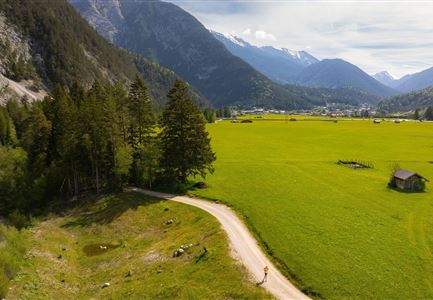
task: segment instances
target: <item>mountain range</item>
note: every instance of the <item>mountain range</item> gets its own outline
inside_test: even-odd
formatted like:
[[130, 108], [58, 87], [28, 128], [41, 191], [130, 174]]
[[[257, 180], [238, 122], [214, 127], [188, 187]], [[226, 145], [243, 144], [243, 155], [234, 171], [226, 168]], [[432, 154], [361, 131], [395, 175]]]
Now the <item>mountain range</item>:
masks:
[[[207, 106], [207, 98], [216, 108], [227, 105], [254, 106], [265, 106], [286, 109], [303, 109], [332, 102], [354, 104], [379, 102], [381, 97], [393, 96], [399, 93], [416, 90], [433, 85], [432, 78], [433, 68], [396, 80], [384, 71], [371, 77], [356, 66], [340, 59], [329, 59], [319, 60], [305, 51], [295, 51], [268, 46], [258, 47], [234, 36], [210, 32], [191, 15], [173, 4], [159, 1], [145, 2], [138, 0], [68, 0], [80, 13], [76, 12], [65, 0], [49, 1], [1, 0], [0, 5], [0, 93], [9, 81], [9, 87], [16, 87], [22, 92], [21, 82], [25, 80], [28, 90], [48, 90], [56, 84], [69, 86], [76, 81], [88, 86], [96, 79], [108, 82], [121, 81], [126, 83], [138, 73], [147, 81], [152, 97], [159, 106], [166, 102], [166, 95], [177, 77], [189, 82], [193, 99], [202, 106]], [[424, 99], [431, 93], [425, 89], [418, 94], [414, 93], [391, 99], [403, 103], [408, 99]], [[401, 105], [398, 107], [407, 108], [412, 105]]]
[[224, 44], [224, 45], [232, 54], [237, 56], [247, 62], [256, 69], [274, 81], [282, 84], [293, 83], [295, 80], [297, 75], [306, 67], [317, 62], [317, 59], [305, 51], [293, 51], [285, 48], [283, 49], [279, 49], [271, 46], [259, 47], [252, 45], [244, 40], [233, 35], [219, 33], [214, 31], [210, 31], [214, 37]]
[[304, 51], [295, 51], [284, 48], [280, 49], [271, 46], [257, 47], [236, 36], [227, 34], [223, 34], [211, 31], [215, 38], [222, 42], [231, 53], [243, 59], [256, 69], [278, 83], [287, 84], [294, 84], [311, 87], [330, 88], [346, 88], [351, 87], [363, 90], [368, 93], [377, 96], [388, 96], [398, 94], [393, 89], [383, 84], [376, 80], [356, 66], [340, 59], [327, 59], [320, 61], [309, 53]]
[[216, 106], [222, 106], [232, 104], [261, 105], [278, 105], [282, 104], [293, 109], [309, 107], [304, 102], [292, 95], [285, 89], [272, 81], [238, 57], [233, 55], [193, 16], [174, 4], [160, 1], [122, 0], [70, 0], [70, 2], [90, 24], [103, 36], [114, 44], [145, 57], [164, 67], [171, 69], [197, 89]]
[[393, 78], [389, 73], [385, 71], [378, 73], [374, 76], [377, 80], [390, 87], [402, 93], [407, 93], [415, 91], [420, 90], [433, 86], [433, 67], [417, 73], [406, 75], [399, 79]]

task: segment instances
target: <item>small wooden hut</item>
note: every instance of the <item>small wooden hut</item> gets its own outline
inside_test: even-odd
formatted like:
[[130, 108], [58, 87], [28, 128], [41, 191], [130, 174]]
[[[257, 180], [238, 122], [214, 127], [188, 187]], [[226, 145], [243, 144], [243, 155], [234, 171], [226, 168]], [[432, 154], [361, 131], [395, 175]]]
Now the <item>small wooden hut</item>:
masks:
[[393, 174], [393, 179], [392, 177], [391, 185], [399, 189], [407, 191], [423, 191], [425, 186], [425, 182], [428, 182], [428, 180], [422, 176], [414, 172], [408, 170], [400, 169]]

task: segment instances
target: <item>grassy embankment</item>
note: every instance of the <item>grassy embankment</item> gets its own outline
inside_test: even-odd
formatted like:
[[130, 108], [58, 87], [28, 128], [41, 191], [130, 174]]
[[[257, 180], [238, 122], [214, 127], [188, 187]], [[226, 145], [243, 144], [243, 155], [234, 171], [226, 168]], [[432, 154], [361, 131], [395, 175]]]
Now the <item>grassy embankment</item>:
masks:
[[[221, 229], [216, 219], [196, 208], [172, 202], [158, 200], [134, 193], [126, 193], [117, 195], [108, 196], [70, 211], [64, 217], [54, 216], [40, 222], [31, 229], [29, 239], [30, 247], [21, 270], [13, 281], [6, 299], [213, 299], [254, 299], [271, 298], [262, 288], [255, 286], [243, 268], [230, 257], [225, 233]], [[193, 244], [182, 256], [173, 258], [172, 254], [179, 246]], [[109, 287], [101, 288], [105, 282], [111, 283]], [[171, 225], [165, 223], [170, 219], [174, 221]]]

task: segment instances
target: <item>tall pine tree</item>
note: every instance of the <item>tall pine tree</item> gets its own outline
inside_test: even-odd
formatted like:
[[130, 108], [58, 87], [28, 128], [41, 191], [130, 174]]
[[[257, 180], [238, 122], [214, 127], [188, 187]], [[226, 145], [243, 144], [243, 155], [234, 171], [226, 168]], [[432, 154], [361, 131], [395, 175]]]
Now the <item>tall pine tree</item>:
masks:
[[168, 95], [169, 100], [162, 117], [162, 130], [160, 134], [162, 151], [161, 166], [166, 177], [171, 178], [181, 183], [185, 183], [189, 176], [199, 175], [205, 177], [208, 172], [213, 173], [214, 169], [212, 165], [216, 158], [215, 154], [211, 148], [209, 136], [205, 128], [205, 119], [197, 106], [193, 103], [189, 97], [189, 90], [187, 84], [177, 79], [174, 86]]
[[133, 152], [133, 159], [131, 171], [131, 176], [134, 183], [138, 185], [143, 185], [146, 177], [147, 170], [149, 165], [143, 162], [148, 162], [152, 161], [151, 157], [147, 157], [154, 152], [149, 152], [148, 148], [154, 141], [154, 131], [155, 121], [153, 115], [152, 107], [147, 88], [143, 80], [137, 75], [131, 86], [129, 93], [129, 102], [128, 104], [129, 118], [125, 121], [129, 123], [129, 139]]
[[129, 103], [130, 125], [130, 134], [131, 142], [133, 147], [138, 144], [144, 143], [147, 137], [152, 133], [154, 125], [154, 118], [153, 118], [151, 102], [148, 93], [147, 88], [143, 80], [137, 75], [134, 81], [131, 85], [129, 96]]

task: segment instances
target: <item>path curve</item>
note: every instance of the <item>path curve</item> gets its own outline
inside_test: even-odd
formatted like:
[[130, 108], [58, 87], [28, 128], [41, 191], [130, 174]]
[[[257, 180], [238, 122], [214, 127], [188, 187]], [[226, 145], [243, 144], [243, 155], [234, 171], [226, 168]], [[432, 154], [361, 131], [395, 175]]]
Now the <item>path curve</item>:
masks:
[[169, 194], [136, 188], [131, 188], [130, 190], [154, 197], [161, 198], [197, 207], [206, 211], [218, 219], [224, 229], [227, 233], [231, 246], [237, 255], [236, 259], [240, 259], [243, 264], [252, 274], [257, 281], [261, 281], [263, 277], [263, 269], [266, 264], [270, 269], [267, 282], [261, 285], [278, 299], [309, 299], [288, 280], [278, 270], [263, 252], [254, 238], [251, 234], [246, 226], [232, 210], [227, 206], [202, 200], [181, 196], [177, 196]]

